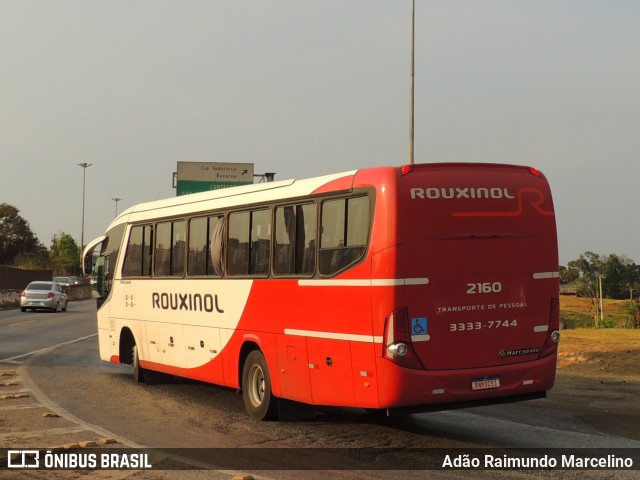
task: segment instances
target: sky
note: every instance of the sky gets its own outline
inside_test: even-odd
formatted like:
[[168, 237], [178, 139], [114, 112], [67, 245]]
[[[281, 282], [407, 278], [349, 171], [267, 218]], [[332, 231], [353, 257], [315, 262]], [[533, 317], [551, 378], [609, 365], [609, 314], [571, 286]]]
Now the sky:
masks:
[[[116, 213], [134, 204], [174, 196], [171, 179], [179, 161], [254, 163], [255, 173], [276, 172], [276, 179], [303, 178], [367, 167], [405, 164], [408, 158], [411, 13], [411, 0], [118, 0], [100, 1], [0, 0], [0, 202], [14, 205], [46, 247], [62, 231], [81, 241], [83, 169], [76, 164], [87, 162], [84, 243], [102, 234]], [[640, 2], [633, 0], [416, 0], [415, 35], [415, 162], [490, 162], [532, 165], [545, 173], [552, 187], [557, 218], [561, 265], [586, 252], [625, 255], [640, 264], [640, 157]]]

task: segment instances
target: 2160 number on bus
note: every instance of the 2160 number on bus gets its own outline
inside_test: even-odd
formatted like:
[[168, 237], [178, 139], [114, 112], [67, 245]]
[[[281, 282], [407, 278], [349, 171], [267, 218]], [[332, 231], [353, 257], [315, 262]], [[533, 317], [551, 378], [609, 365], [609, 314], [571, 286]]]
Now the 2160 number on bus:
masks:
[[486, 329], [493, 329], [511, 327], [517, 327], [518, 324], [516, 319], [512, 320], [479, 322], [455, 323], [450, 324], [450, 331], [453, 332], [466, 331]]
[[468, 283], [467, 286], [468, 287], [466, 293], [471, 295], [476, 294], [481, 294], [498, 293], [502, 291], [502, 286], [501, 282], [487, 282], [483, 283]]

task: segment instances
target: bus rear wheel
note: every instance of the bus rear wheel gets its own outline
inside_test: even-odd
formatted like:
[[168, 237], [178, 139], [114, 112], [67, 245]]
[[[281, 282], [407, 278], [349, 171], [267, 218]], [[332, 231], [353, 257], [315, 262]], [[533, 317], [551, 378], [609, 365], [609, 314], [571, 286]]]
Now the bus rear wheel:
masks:
[[167, 382], [173, 377], [169, 374], [143, 368], [140, 366], [137, 346], [135, 344], [132, 348], [132, 363], [134, 370], [134, 380], [138, 383], [144, 383], [148, 385], [153, 385]]
[[132, 348], [132, 363], [134, 371], [133, 373], [134, 381], [137, 383], [144, 383], [145, 381], [144, 369], [140, 366], [137, 346], [135, 344]]
[[277, 398], [272, 394], [270, 378], [265, 358], [259, 350], [254, 350], [248, 355], [243, 367], [242, 382], [242, 388], [244, 404], [246, 409], [251, 416], [259, 420], [268, 420], [277, 418]]

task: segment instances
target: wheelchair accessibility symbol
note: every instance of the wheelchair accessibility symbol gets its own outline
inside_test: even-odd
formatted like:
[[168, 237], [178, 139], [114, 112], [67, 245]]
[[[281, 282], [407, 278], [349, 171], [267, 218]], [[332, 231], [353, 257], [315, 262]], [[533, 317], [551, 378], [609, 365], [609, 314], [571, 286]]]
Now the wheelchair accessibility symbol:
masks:
[[411, 319], [411, 336], [413, 341], [426, 341], [430, 339], [427, 329], [427, 317], [417, 317]]

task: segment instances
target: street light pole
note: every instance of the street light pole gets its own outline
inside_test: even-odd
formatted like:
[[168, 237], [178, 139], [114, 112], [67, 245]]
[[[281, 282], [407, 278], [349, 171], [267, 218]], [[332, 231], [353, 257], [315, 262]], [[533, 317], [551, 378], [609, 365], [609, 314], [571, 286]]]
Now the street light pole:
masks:
[[409, 144], [409, 164], [414, 165], [414, 88], [415, 66], [415, 0], [412, 0], [411, 37], [411, 58], [410, 81], [410, 128], [409, 137], [410, 135]]
[[86, 169], [93, 165], [88, 163], [78, 163], [77, 165], [83, 168], [83, 187], [82, 210], [82, 217], [81, 240], [81, 244], [80, 251], [82, 256], [84, 246], [84, 233], [85, 211], [85, 196], [86, 174]]
[[118, 206], [117, 208], [118, 202], [122, 200], [121, 198], [116, 197], [111, 199], [115, 202], [115, 214], [116, 218], [118, 214]]

